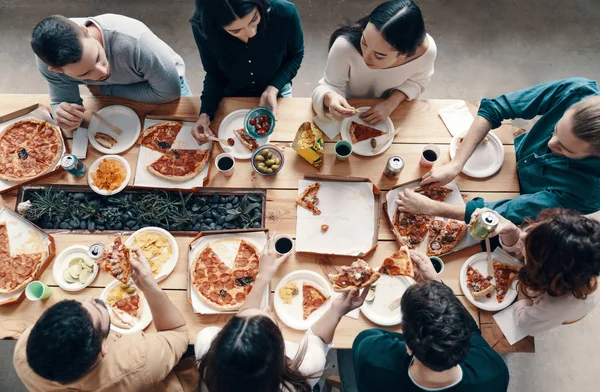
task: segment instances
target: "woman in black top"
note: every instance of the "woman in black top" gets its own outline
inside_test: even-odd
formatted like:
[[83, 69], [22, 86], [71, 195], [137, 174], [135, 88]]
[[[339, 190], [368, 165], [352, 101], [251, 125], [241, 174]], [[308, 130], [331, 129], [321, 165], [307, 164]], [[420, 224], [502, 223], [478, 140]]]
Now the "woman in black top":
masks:
[[207, 139], [206, 134], [212, 135], [209, 126], [222, 98], [228, 96], [249, 96], [260, 97], [260, 105], [268, 107], [276, 114], [277, 104], [277, 97], [291, 97], [291, 81], [300, 67], [304, 53], [303, 34], [298, 13], [294, 5], [286, 0], [196, 0], [196, 9], [191, 22], [194, 36], [206, 74], [201, 99], [200, 116], [192, 131], [193, 136], [201, 143], [205, 143]]

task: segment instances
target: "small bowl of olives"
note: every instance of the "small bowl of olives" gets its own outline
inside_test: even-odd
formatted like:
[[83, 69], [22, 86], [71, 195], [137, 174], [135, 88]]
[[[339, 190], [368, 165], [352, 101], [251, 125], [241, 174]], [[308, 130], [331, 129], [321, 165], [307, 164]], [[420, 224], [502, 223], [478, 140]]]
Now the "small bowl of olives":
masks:
[[267, 144], [256, 149], [252, 155], [251, 162], [252, 167], [258, 174], [266, 176], [271, 176], [276, 174], [280, 171], [284, 164], [284, 155], [282, 151], [273, 145]]

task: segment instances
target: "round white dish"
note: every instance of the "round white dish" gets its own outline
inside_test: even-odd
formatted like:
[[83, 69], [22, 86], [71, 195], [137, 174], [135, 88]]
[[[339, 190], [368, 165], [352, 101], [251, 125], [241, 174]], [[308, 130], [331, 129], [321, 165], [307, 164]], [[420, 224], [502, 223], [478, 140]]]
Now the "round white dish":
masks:
[[155, 278], [159, 282], [163, 280], [172, 273], [175, 268], [176, 267], [179, 255], [178, 245], [174, 237], [167, 231], [161, 228], [155, 227], [146, 227], [141, 229], [140, 229], [130, 235], [127, 239], [125, 243], [126, 247], [131, 247], [134, 239], [136, 235], [147, 232], [158, 233], [156, 234], [164, 235], [168, 239], [170, 246], [171, 244], [172, 252], [170, 258], [165, 262], [163, 264], [159, 273]]
[[394, 276], [382, 275], [378, 281], [375, 290], [375, 297], [373, 301], [364, 303], [360, 309], [364, 316], [372, 322], [382, 326], [393, 326], [402, 323], [402, 314], [399, 307], [393, 310], [389, 310], [389, 305], [395, 300], [402, 297], [404, 293], [411, 285], [415, 284], [414, 279], [404, 276]]
[[[229, 146], [228, 144], [219, 143], [224, 152], [231, 154], [237, 159], [250, 159], [253, 152], [246, 148], [236, 136], [233, 131], [237, 129], [244, 129], [244, 123], [246, 114], [251, 110], [247, 109], [240, 109], [230, 113], [224, 118], [221, 123], [218, 130], [217, 135], [218, 138], [226, 140], [232, 138], [235, 142], [233, 146]], [[260, 139], [256, 139], [258, 146], [268, 144], [271, 138], [271, 134], [268, 137]]]
[[[485, 252], [481, 252], [470, 257], [463, 265], [460, 272], [460, 287], [468, 301], [480, 309], [493, 312], [502, 310], [510, 305], [517, 298], [516, 281], [514, 281], [510, 289], [506, 294], [502, 304], [497, 301], [495, 289], [491, 294], [491, 298], [483, 297], [477, 300], [472, 296], [467, 286], [467, 279], [466, 272], [469, 265], [478, 270], [484, 276], [493, 275], [493, 271], [488, 272], [487, 253]], [[501, 254], [494, 254], [493, 256], [494, 260], [501, 261], [499, 262], [520, 266], [511, 257]]]
[[[150, 308], [144, 295], [143, 294], [141, 299], [142, 305], [142, 312], [141, 316], [140, 321], [135, 324], [132, 328], [128, 329], [124, 329], [116, 326], [111, 321], [110, 329], [118, 333], [123, 334], [131, 334], [136, 332], [143, 331], [153, 321], [152, 316]], [[100, 299], [105, 302], [109, 292], [112, 288], [121, 283], [119, 280], [114, 280], [107, 285], [101, 294]], [[107, 306], [112, 318], [112, 311], [108, 305]]]
[[[53, 263], [52, 273], [54, 279], [58, 286], [62, 288], [63, 290], [72, 292], [79, 291], [89, 286], [95, 279], [98, 273], [98, 264], [91, 259], [88, 253], [88, 247], [81, 245], [73, 245], [63, 250], [56, 258]], [[78, 280], [72, 283], [66, 281], [63, 276], [63, 272], [68, 266], [70, 261], [76, 257], [80, 257], [88, 261], [93, 261], [92, 273], [88, 278], [86, 282], [82, 283]]]
[[[141, 131], [141, 125], [138, 115], [131, 109], [125, 106], [119, 105], [113, 105], [102, 109], [96, 112], [109, 122], [118, 127], [123, 131], [121, 135], [118, 135], [107, 126], [101, 122], [94, 116], [90, 121], [88, 128], [88, 138], [91, 145], [98, 151], [105, 154], [120, 154], [126, 151], [134, 145], [138, 139]], [[109, 135], [118, 141], [113, 147], [109, 149], [96, 142], [95, 137], [96, 132], [101, 132]]]
[[[125, 188], [129, 182], [131, 177], [131, 168], [129, 164], [125, 159], [120, 156], [116, 155], [107, 155], [99, 158], [93, 162], [88, 171], [88, 184], [92, 190], [98, 194], [106, 196], [117, 194]], [[102, 190], [97, 187], [93, 183], [92, 173], [98, 169], [100, 162], [105, 159], [114, 160], [119, 162], [123, 164], [126, 170], [126, 176], [124, 181], [119, 187], [114, 190], [110, 192], [106, 190]]]
[[[485, 178], [493, 175], [502, 167], [504, 160], [504, 148], [502, 143], [498, 137], [493, 132], [489, 132], [487, 136], [488, 142], [479, 144], [471, 156], [467, 161], [462, 171], [465, 174], [474, 178]], [[458, 139], [465, 136], [465, 133], [453, 137], [450, 146], [450, 154], [452, 160], [456, 156]]]
[[383, 135], [376, 138], [378, 148], [383, 142], [386, 146], [376, 153], [373, 153], [373, 148], [370, 143], [370, 139], [362, 141], [352, 145], [352, 152], [358, 155], [365, 156], [374, 156], [382, 154], [389, 149], [393, 142], [393, 138], [389, 138], [395, 131], [393, 123], [389, 117], [384, 121], [376, 125], [372, 125], [365, 122], [359, 117], [363, 112], [369, 109], [369, 107], [360, 107], [354, 116], [344, 119], [341, 124], [341, 139], [353, 143], [349, 134], [349, 128], [352, 122], [353, 121], [379, 130], [387, 133], [387, 135]]
[[[274, 307], [279, 319], [291, 328], [298, 330], [308, 330], [316, 320], [317, 320], [329, 309], [332, 299], [332, 291], [330, 285], [324, 277], [312, 271], [304, 270], [298, 270], [290, 273], [281, 279], [275, 290], [274, 297]], [[305, 320], [303, 318], [302, 301], [303, 303], [302, 290], [302, 285], [305, 282], [313, 284], [331, 297], [321, 307], [314, 312]], [[284, 304], [279, 294], [279, 289], [290, 281], [294, 282], [298, 285], [299, 293], [293, 297], [291, 304]]]

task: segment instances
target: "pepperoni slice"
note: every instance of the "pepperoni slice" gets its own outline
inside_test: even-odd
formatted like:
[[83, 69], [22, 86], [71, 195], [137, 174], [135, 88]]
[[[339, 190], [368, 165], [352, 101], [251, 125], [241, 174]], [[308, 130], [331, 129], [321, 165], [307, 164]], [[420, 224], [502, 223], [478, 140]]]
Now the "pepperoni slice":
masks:
[[215, 274], [209, 274], [208, 277], [208, 281], [210, 282], [214, 282], [218, 281], [218, 276]]
[[233, 289], [235, 286], [234, 280], [232, 279], [227, 282], [224, 283], [224, 287], [229, 290]]
[[243, 278], [246, 274], [247, 273], [243, 270], [238, 269], [233, 271], [233, 274], [236, 279]]
[[195, 277], [199, 279], [202, 279], [206, 277], [206, 273], [204, 268], [200, 269], [197, 268], [195, 272]]
[[246, 296], [244, 293], [240, 292], [238, 292], [235, 297], [236, 302], [241, 303], [245, 302]]
[[221, 272], [225, 272], [229, 270], [230, 268], [226, 265], [224, 263], [220, 263], [218, 267], [218, 268]]
[[209, 298], [214, 302], [219, 304], [222, 303], [222, 298], [219, 293], [217, 290], [213, 291], [209, 294]]
[[223, 302], [223, 303], [230, 304], [232, 302], [233, 298], [231, 294], [227, 293], [226, 293], [225, 297], [222, 298]]
[[210, 283], [205, 281], [201, 283], [199, 291], [202, 293], [207, 293], [211, 288], [212, 287]]
[[218, 281], [214, 284], [214, 288], [218, 290], [220, 290], [224, 288], [224, 286], [223, 282], [219, 281]]
[[229, 274], [222, 274], [220, 277], [221, 282], [226, 283], [232, 280], [232, 276]]

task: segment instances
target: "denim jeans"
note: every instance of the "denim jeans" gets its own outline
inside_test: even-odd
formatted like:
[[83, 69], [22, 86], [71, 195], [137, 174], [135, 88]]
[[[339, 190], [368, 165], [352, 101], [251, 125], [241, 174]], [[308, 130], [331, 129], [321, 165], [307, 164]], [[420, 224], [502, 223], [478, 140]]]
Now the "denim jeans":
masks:
[[193, 95], [189, 87], [189, 85], [187, 81], [184, 76], [180, 76], [181, 98], [182, 97], [192, 97]]

